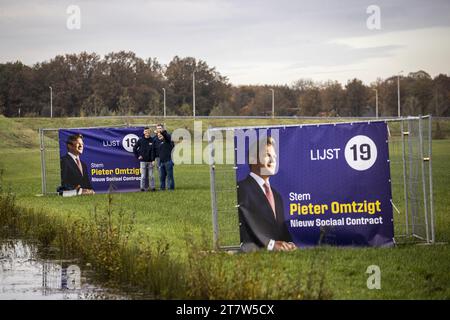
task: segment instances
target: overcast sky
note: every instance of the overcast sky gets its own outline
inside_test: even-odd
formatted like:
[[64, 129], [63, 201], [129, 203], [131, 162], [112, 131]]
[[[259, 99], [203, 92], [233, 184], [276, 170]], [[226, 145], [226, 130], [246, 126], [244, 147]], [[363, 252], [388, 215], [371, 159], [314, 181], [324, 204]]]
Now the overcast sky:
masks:
[[[133, 1], [91, 0], [80, 1], [38, 0], [34, 1], [0, 0], [0, 62], [19, 60], [29, 65], [51, 59], [57, 54], [78, 53], [82, 51], [93, 52], [103, 55], [112, 51], [129, 50], [144, 58], [155, 57], [165, 65], [176, 55], [183, 57], [190, 56], [204, 60], [235, 84], [290, 84], [301, 77], [324, 81], [328, 79], [337, 80], [343, 83], [352, 78], [359, 78], [368, 84], [379, 78], [385, 78], [404, 70], [404, 74], [422, 69], [434, 76], [440, 73], [450, 74], [450, 0], [370, 0], [307, 0], [163, 0]], [[80, 10], [80, 29], [68, 29], [67, 22], [72, 16], [66, 12], [70, 5], [76, 5]], [[366, 11], [371, 4], [380, 7], [380, 29], [368, 29], [367, 22], [374, 14]]]

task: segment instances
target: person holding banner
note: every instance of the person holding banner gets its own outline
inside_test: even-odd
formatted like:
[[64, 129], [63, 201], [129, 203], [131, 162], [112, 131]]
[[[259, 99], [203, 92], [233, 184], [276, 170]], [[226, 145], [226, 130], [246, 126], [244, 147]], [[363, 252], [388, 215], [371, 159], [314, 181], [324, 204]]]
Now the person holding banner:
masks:
[[[253, 251], [264, 248], [271, 251], [287, 251], [294, 250], [296, 247], [292, 240], [284, 220], [284, 208], [281, 196], [270, 184], [270, 177], [276, 173], [276, 161], [277, 155], [274, 146], [275, 142], [272, 137], [268, 137], [258, 143], [257, 142], [249, 148], [248, 161], [250, 172], [246, 178], [238, 182], [238, 207], [240, 227], [241, 250], [245, 252]], [[264, 149], [258, 152], [258, 145]]]
[[85, 163], [80, 160], [80, 157], [84, 149], [83, 136], [80, 134], [74, 134], [69, 136], [66, 143], [68, 153], [60, 159], [61, 179], [61, 187], [63, 196], [79, 195], [84, 194], [95, 194], [91, 184], [87, 167]]
[[160, 132], [164, 130], [164, 126], [162, 123], [158, 123], [156, 126], [156, 130], [154, 131], [155, 135], [153, 137], [155, 149], [155, 162], [158, 169], [158, 175], [159, 173], [160, 160], [159, 157], [159, 144], [160, 142], [158, 138], [158, 132]]
[[140, 173], [141, 171], [140, 190], [146, 192], [147, 184], [151, 191], [156, 191], [155, 186], [155, 182], [153, 172], [155, 161], [155, 152], [154, 141], [149, 127], [145, 127], [143, 132], [143, 136], [137, 141], [133, 148], [133, 151], [137, 159], [140, 160]]
[[[155, 135], [153, 136], [154, 140], [155, 152], [155, 161], [157, 169], [158, 175], [160, 174], [160, 163], [159, 150], [159, 146], [161, 141], [158, 138], [158, 133], [163, 131], [164, 130], [164, 125], [160, 123], [156, 125], [156, 130], [154, 131]], [[167, 134], [170, 136], [170, 135], [168, 132]]]
[[174, 164], [172, 160], [172, 151], [174, 147], [174, 144], [169, 133], [164, 129], [157, 132], [158, 145], [159, 163], [160, 189], [165, 191], [166, 187], [166, 177], [167, 179], [167, 186], [168, 190], [174, 190], [175, 186], [173, 171]]

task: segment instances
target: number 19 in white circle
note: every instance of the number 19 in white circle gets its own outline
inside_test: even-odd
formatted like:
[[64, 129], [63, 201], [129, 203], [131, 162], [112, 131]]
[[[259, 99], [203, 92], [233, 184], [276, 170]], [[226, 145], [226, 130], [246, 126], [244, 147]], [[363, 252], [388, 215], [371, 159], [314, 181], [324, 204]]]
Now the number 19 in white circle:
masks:
[[377, 158], [377, 148], [373, 140], [366, 136], [362, 135], [358, 135], [350, 139], [347, 143], [345, 147], [345, 158], [349, 166], [354, 169], [359, 171], [363, 171], [368, 169], [372, 167], [375, 162]]
[[137, 135], [133, 134], [129, 134], [125, 136], [122, 141], [122, 145], [125, 150], [131, 153], [133, 150], [134, 145], [135, 145], [139, 138]]

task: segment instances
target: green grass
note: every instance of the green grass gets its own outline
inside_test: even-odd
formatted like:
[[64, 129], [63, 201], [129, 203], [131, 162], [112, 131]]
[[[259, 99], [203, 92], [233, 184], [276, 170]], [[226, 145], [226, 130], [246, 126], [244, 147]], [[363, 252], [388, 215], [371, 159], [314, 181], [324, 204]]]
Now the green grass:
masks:
[[[232, 275], [237, 264], [254, 263], [253, 276], [260, 274], [267, 275], [266, 286], [277, 286], [283, 282], [276, 277], [270, 277], [275, 270], [286, 275], [299, 275], [295, 279], [300, 282], [305, 281], [304, 272], [312, 269], [325, 273], [325, 285], [335, 299], [450, 299], [450, 250], [448, 243], [450, 239], [450, 171], [447, 166], [450, 161], [450, 140], [434, 140], [433, 145], [433, 175], [437, 241], [446, 243], [431, 246], [417, 245], [403, 245], [393, 248], [345, 248], [323, 247], [287, 253], [272, 253], [262, 252], [245, 255], [219, 255], [224, 267], [224, 277]], [[129, 213], [136, 212], [136, 226], [131, 240], [138, 242], [143, 233], [151, 240], [166, 239], [180, 260], [186, 257], [184, 237], [187, 232], [200, 242], [205, 233], [207, 243], [212, 244], [212, 231], [209, 184], [209, 168], [205, 165], [180, 165], [175, 167], [176, 190], [171, 192], [115, 194], [113, 200], [116, 206]], [[66, 216], [90, 218], [95, 208], [100, 209], [107, 207], [107, 195], [97, 195], [86, 197], [64, 198], [56, 196], [36, 196], [41, 192], [40, 157], [37, 129], [43, 127], [82, 127], [121, 124], [122, 120], [46, 119], [8, 119], [0, 117], [0, 166], [4, 169], [3, 182], [15, 193], [18, 205], [24, 208], [32, 208], [52, 216]], [[217, 126], [271, 124], [280, 123], [293, 124], [294, 120], [269, 120], [212, 120], [202, 124], [205, 130], [208, 125]], [[368, 290], [366, 286], [367, 277], [366, 270], [369, 265], [378, 265], [381, 269], [381, 290]], [[178, 127], [192, 128], [192, 121], [168, 120], [166, 125], [172, 130]], [[136, 123], [155, 123], [158, 119], [140, 120], [129, 121]], [[448, 130], [449, 122], [441, 123], [441, 129]], [[281, 298], [290, 299], [294, 297], [281, 294]], [[230, 243], [235, 238], [231, 234]]]

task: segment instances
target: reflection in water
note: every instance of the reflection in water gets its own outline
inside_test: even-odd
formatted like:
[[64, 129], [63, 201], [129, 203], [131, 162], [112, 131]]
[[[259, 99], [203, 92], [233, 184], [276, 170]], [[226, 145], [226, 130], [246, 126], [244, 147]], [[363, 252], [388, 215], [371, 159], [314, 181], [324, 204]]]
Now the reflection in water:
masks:
[[0, 300], [21, 299], [25, 300], [32, 299], [124, 299], [125, 297], [112, 294], [105, 290], [89, 284], [85, 276], [86, 272], [80, 270], [76, 260], [43, 260], [37, 258], [37, 248], [20, 240], [0, 241]]

